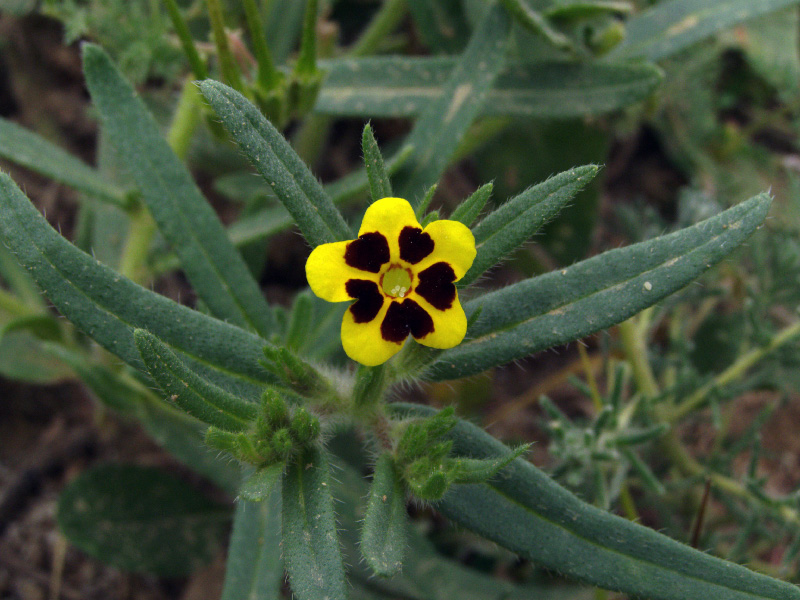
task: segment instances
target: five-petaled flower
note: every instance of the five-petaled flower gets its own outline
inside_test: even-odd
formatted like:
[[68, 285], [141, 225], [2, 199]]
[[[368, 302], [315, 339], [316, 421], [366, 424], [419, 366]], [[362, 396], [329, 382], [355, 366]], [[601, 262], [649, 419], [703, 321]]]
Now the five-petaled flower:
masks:
[[468, 227], [457, 221], [437, 220], [422, 229], [408, 201], [398, 198], [384, 198], [373, 203], [366, 211], [357, 239], [320, 245], [313, 250], [306, 263], [307, 280], [314, 294], [329, 302], [355, 301], [344, 314], [341, 330], [342, 345], [349, 358], [368, 366], [380, 365], [398, 352], [410, 333], [420, 344], [441, 349], [453, 347], [462, 341], [466, 333], [467, 323], [454, 282], [462, 278], [470, 267], [476, 254], [474, 237]]

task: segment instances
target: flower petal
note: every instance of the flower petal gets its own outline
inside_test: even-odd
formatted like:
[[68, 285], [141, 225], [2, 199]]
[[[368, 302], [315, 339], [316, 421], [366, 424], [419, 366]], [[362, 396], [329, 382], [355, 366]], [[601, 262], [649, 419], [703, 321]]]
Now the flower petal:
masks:
[[449, 220], [438, 220], [431, 223], [424, 228], [423, 233], [427, 233], [434, 240], [434, 251], [414, 267], [419, 272], [440, 261], [448, 263], [453, 269], [457, 281], [464, 276], [471, 266], [476, 255], [475, 240], [471, 230], [461, 222]]
[[387, 238], [389, 245], [392, 263], [399, 260], [400, 252], [398, 240], [401, 232], [405, 227], [411, 227], [417, 229], [422, 229], [417, 220], [413, 209], [406, 199], [389, 197], [378, 200], [370, 205], [366, 211], [359, 232], [359, 236], [373, 232], [379, 232]]
[[457, 296], [456, 287], [453, 282], [457, 279], [452, 267], [446, 262], [440, 261], [417, 273], [418, 281], [414, 291], [434, 307], [440, 310], [446, 310], [452, 307], [453, 303]]
[[342, 345], [347, 355], [352, 359], [366, 366], [374, 366], [384, 363], [401, 349], [404, 341], [397, 343], [384, 340], [381, 333], [381, 327], [388, 309], [392, 302], [385, 302], [374, 319], [365, 323], [357, 323], [353, 314], [350, 309], [346, 311], [342, 322], [341, 331]]
[[417, 342], [423, 345], [439, 349], [451, 348], [461, 343], [466, 334], [467, 326], [467, 319], [463, 309], [460, 304], [457, 294], [450, 308], [443, 310], [436, 309], [423, 298], [413, 293], [413, 299], [426, 311], [433, 321], [434, 331], [420, 338], [415, 338]]
[[329, 302], [341, 302], [354, 299], [346, 290], [346, 285], [349, 280], [371, 280], [379, 283], [378, 274], [355, 268], [348, 265], [345, 260], [345, 253], [352, 240], [318, 245], [311, 253], [306, 263], [306, 275], [308, 283], [315, 295]]

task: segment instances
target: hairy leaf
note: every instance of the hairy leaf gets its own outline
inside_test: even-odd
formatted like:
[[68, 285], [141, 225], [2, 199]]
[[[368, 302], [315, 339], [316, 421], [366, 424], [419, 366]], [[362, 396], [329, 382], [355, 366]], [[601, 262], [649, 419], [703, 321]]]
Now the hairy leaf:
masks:
[[749, 0], [668, 0], [644, 11], [627, 22], [625, 40], [609, 54], [609, 58], [646, 58], [652, 60], [660, 60], [674, 55], [684, 49], [716, 33], [729, 28], [736, 24], [766, 13], [797, 4], [799, 0], [760, 0], [756, 2]]
[[265, 501], [253, 502], [242, 500], [238, 501], [236, 509], [228, 554], [222, 600], [278, 600], [280, 596], [280, 587], [283, 581], [283, 564], [280, 553], [281, 531], [281, 498], [280, 491], [277, 486]]
[[365, 168], [367, 173], [372, 200], [373, 202], [383, 198], [392, 197], [392, 190], [390, 181], [384, 163], [383, 158], [374, 135], [371, 125], [368, 123], [364, 128], [362, 138], [362, 150], [364, 157]]
[[508, 33], [510, 25], [509, 20], [503, 9], [495, 4], [488, 8], [484, 17], [476, 29], [467, 47], [442, 88], [442, 94], [426, 106], [406, 140], [416, 151], [398, 175], [397, 189], [400, 196], [412, 199], [438, 180], [467, 130], [479, 113], [505, 61]]
[[218, 550], [230, 518], [228, 508], [208, 500], [194, 488], [164, 471], [150, 467], [108, 464], [91, 468], [72, 481], [59, 498], [57, 519], [61, 530], [71, 542], [98, 560], [129, 570], [153, 573], [164, 576], [186, 575], [211, 559]]
[[257, 405], [253, 402], [241, 399], [202, 378], [189, 368], [158, 338], [145, 330], [137, 329], [134, 333], [134, 340], [142, 358], [150, 374], [166, 395], [167, 400], [174, 403], [184, 411], [205, 423], [227, 431], [237, 432], [245, 430], [257, 415]]
[[[497, 477], [484, 484], [454, 486], [435, 507], [450, 519], [542, 566], [588, 583], [634, 596], [656, 600], [790, 600], [800, 598], [800, 589], [793, 585], [750, 571], [742, 566], [719, 559], [682, 544], [652, 530], [584, 503], [527, 461], [517, 459], [503, 471], [503, 477]], [[465, 421], [460, 421], [452, 433], [454, 454], [484, 459], [506, 456], [511, 450], [481, 429]], [[435, 412], [431, 408], [409, 405], [395, 405], [400, 414], [429, 415]]]
[[149, 331], [160, 338], [183, 358], [190, 359], [198, 370], [224, 388], [256, 399], [264, 383], [274, 379], [259, 366], [264, 340], [237, 327], [199, 313], [135, 284], [72, 245], [52, 228], [8, 176], [0, 173], [0, 237], [40, 287], [46, 290], [51, 301], [70, 321], [105, 348], [136, 368], [145, 369], [133, 340], [133, 329], [140, 328]]
[[481, 311], [469, 329], [466, 340], [460, 345], [441, 353], [426, 375], [432, 379], [452, 379], [466, 376], [584, 336], [622, 321], [680, 289], [736, 248], [763, 222], [772, 200], [767, 194], [762, 194], [692, 227], [642, 243], [607, 252], [567, 268], [521, 282], [472, 300], [464, 307], [468, 315]]
[[327, 459], [321, 450], [307, 449], [289, 464], [283, 480], [283, 551], [293, 593], [300, 600], [343, 599], [348, 596], [341, 553], [339, 546], [329, 481], [330, 477]]
[[508, 254], [530, 238], [583, 188], [591, 181], [600, 169], [594, 165], [588, 165], [570, 170], [555, 176], [529, 189], [510, 200], [482, 220], [473, 230], [475, 237], [477, 254], [472, 266], [459, 283], [460, 286], [466, 286], [490, 268], [496, 265]]
[[[498, 77], [480, 110], [481, 116], [513, 116], [547, 118], [571, 118], [614, 111], [638, 102], [649, 96], [662, 79], [661, 70], [650, 64], [545, 62], [532, 64], [510, 64]], [[456, 60], [448, 57], [421, 58], [417, 57], [372, 57], [359, 59], [338, 59], [323, 63], [329, 73], [315, 106], [315, 112], [339, 116], [378, 117], [413, 117], [422, 113], [430, 103], [441, 99], [445, 92], [444, 87], [456, 64]]]
[[245, 154], [268, 183], [295, 221], [311, 246], [353, 238], [352, 232], [317, 180], [283, 137], [269, 122], [254, 105], [239, 93], [219, 82], [208, 80], [200, 83], [201, 91]]
[[405, 502], [405, 490], [391, 458], [387, 453], [379, 458], [375, 467], [373, 481], [370, 490], [362, 532], [361, 551], [371, 569], [383, 577], [391, 577], [400, 571], [407, 543], [407, 530], [408, 526]]
[[84, 67], [87, 83], [103, 120], [103, 124], [122, 161], [141, 191], [143, 199], [158, 225], [160, 230], [180, 259], [183, 268], [197, 293], [217, 317], [254, 330], [266, 337], [272, 329], [272, 312], [238, 252], [229, 241], [216, 214], [203, 197], [186, 168], [171, 149], [145, 105], [135, 94], [133, 88], [122, 76], [106, 53], [96, 46], [87, 44], [83, 46]]
[[77, 158], [34, 133], [12, 122], [0, 118], [0, 157], [32, 170], [94, 198], [122, 207], [128, 204], [127, 194], [106, 180], [100, 173]]

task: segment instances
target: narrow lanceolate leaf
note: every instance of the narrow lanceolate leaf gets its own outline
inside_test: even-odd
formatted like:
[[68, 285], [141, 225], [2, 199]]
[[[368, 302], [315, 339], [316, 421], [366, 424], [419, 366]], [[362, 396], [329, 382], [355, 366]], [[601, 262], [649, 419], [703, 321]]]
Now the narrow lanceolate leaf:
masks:
[[96, 199], [124, 207], [129, 201], [127, 194], [110, 183], [97, 171], [80, 160], [32, 132], [12, 122], [0, 118], [0, 157], [39, 173]]
[[365, 515], [361, 541], [361, 552], [371, 569], [380, 576], [390, 577], [401, 571], [403, 558], [408, 542], [406, 505], [404, 487], [391, 458], [388, 454], [383, 454], [376, 464]]
[[202, 378], [190, 369], [162, 342], [152, 334], [142, 329], [136, 329], [134, 333], [134, 340], [142, 358], [150, 374], [167, 396], [168, 400], [201, 421], [227, 431], [239, 432], [246, 429], [257, 413], [257, 404], [237, 397]]
[[[582, 502], [527, 461], [517, 459], [505, 469], [502, 476], [478, 485], [454, 486], [435, 507], [448, 518], [542, 566], [587, 583], [633, 596], [661, 600], [795, 600], [800, 599], [800, 588], [753, 572], [742, 566], [719, 559], [682, 544], [652, 530]], [[460, 421], [450, 436], [454, 440], [453, 454], [476, 458], [495, 458], [506, 455], [510, 450], [483, 430], [465, 421]], [[406, 414], [427, 415], [434, 411], [426, 407], [404, 405], [396, 408]]]
[[90, 91], [101, 115], [104, 126], [125, 167], [129, 170], [160, 230], [179, 257], [183, 268], [197, 293], [216, 316], [266, 336], [272, 329], [272, 312], [238, 252], [229, 241], [218, 218], [197, 187], [188, 171], [171, 149], [148, 110], [106, 54], [98, 47], [86, 44], [83, 48], [85, 74]]
[[461, 222], [470, 227], [478, 217], [491, 196], [493, 188], [493, 183], [488, 183], [480, 187], [455, 209], [449, 219]]
[[292, 216], [312, 248], [320, 244], [351, 239], [352, 233], [341, 215], [314, 176], [288, 143], [252, 103], [239, 93], [219, 82], [207, 80], [199, 84], [203, 94], [222, 121], [225, 127], [270, 186]]
[[347, 588], [338, 537], [329, 482], [330, 477], [327, 459], [319, 449], [306, 449], [289, 464], [283, 480], [283, 551], [292, 591], [299, 600], [347, 599]]
[[453, 480], [457, 483], [482, 483], [494, 477], [513, 461], [517, 458], [526, 453], [529, 447], [527, 444], [513, 450], [504, 456], [498, 457], [491, 459], [479, 459], [463, 457], [454, 458], [451, 467]]
[[281, 536], [281, 500], [280, 489], [276, 487], [266, 501], [258, 502], [238, 501], [236, 509], [227, 560], [225, 580], [221, 600], [279, 600], [284, 573], [280, 550]]
[[594, 178], [600, 167], [593, 165], [586, 165], [559, 174], [527, 190], [509, 201], [482, 220], [473, 230], [475, 237], [477, 254], [472, 266], [458, 285], [464, 286], [469, 284], [491, 267], [499, 263], [502, 259], [537, 232], [545, 223], [551, 219], [584, 187]]
[[[479, 112], [483, 116], [512, 116], [550, 118], [567, 118], [604, 113], [620, 109], [647, 98], [662, 79], [661, 70], [650, 64], [544, 62], [533, 64], [510, 64], [499, 76]], [[324, 63], [328, 74], [315, 106], [315, 112], [339, 116], [410, 118], [421, 114], [431, 102], [439, 100], [444, 93], [444, 87], [456, 64], [456, 59], [448, 57], [421, 58], [401, 57], [374, 57], [358, 59], [337, 59]]]
[[[337, 501], [337, 514], [350, 581], [355, 585], [362, 583], [386, 599], [451, 600], [458, 599], [485, 600], [592, 600], [593, 590], [555, 580], [546, 580], [519, 585], [466, 566], [460, 562], [441, 555], [426, 536], [412, 527], [407, 528], [407, 547], [401, 572], [390, 578], [378, 578], [362, 558], [358, 547], [360, 543], [357, 534], [363, 515], [363, 502], [368, 492], [366, 482], [358, 469], [342, 461], [337, 461], [333, 493]], [[362, 596], [350, 596], [353, 600]]]
[[[238, 246], [257, 240], [289, 227], [294, 223], [290, 214], [281, 206], [272, 206], [252, 215], [243, 217], [229, 227], [228, 232], [231, 240]], [[370, 187], [366, 171], [362, 169], [345, 176], [338, 180], [324, 186], [325, 191], [336, 205], [344, 205], [360, 197]], [[387, 173], [391, 176], [398, 171], [413, 152], [413, 147], [405, 146], [402, 150], [398, 151], [387, 161], [386, 166]]]
[[467, 340], [460, 345], [441, 354], [426, 375], [437, 380], [464, 377], [553, 346], [577, 339], [625, 320], [683, 287], [736, 248], [763, 222], [772, 200], [767, 194], [761, 194], [692, 227], [642, 243], [607, 252], [562, 270], [552, 272], [485, 295], [468, 303], [465, 310], [469, 314], [481, 309], [480, 314], [468, 331]]
[[285, 468], [285, 463], [276, 463], [257, 470], [247, 477], [240, 488], [239, 492], [239, 496], [246, 501], [260, 502], [266, 500], [271, 497], [276, 489]]
[[194, 488], [166, 472], [150, 467], [108, 464], [91, 468], [72, 481], [59, 498], [57, 519], [61, 530], [72, 543], [100, 561], [133, 571], [148, 572], [166, 576], [187, 575], [209, 560], [217, 553], [230, 519], [230, 513], [227, 507], [208, 500]]
[[374, 135], [371, 125], [368, 123], [364, 128], [362, 138], [362, 150], [364, 157], [365, 168], [367, 173], [372, 200], [373, 202], [383, 198], [392, 197], [392, 190], [390, 181], [384, 163], [383, 158]]
[[415, 147], [415, 153], [398, 176], [399, 180], [398, 190], [401, 197], [412, 198], [420, 195], [431, 185], [436, 183], [449, 162], [461, 139], [481, 110], [496, 79], [504, 64], [510, 23], [505, 11], [496, 4], [486, 9], [486, 14], [473, 35], [466, 49], [443, 86], [441, 95], [427, 105], [405, 142]]
[[54, 230], [8, 176], [0, 174], [0, 238], [64, 316], [102, 346], [136, 368], [145, 369], [133, 339], [133, 330], [139, 328], [150, 331], [184, 358], [191, 360], [210, 378], [230, 391], [236, 390], [256, 398], [265, 382], [274, 381], [259, 365], [264, 344], [262, 339], [237, 327], [199, 313], [135, 284], [76, 248]]
[[644, 11], [626, 23], [626, 39], [609, 54], [609, 58], [644, 58], [655, 60], [667, 58], [688, 47], [712, 35], [749, 19], [790, 6], [798, 4], [798, 0], [761, 0], [757, 2], [750, 0], [668, 0]]

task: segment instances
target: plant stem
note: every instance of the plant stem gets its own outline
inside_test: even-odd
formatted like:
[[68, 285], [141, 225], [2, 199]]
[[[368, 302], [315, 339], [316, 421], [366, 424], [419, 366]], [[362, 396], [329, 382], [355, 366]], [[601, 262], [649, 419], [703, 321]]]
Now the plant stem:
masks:
[[581, 342], [578, 342], [577, 346], [579, 351], [580, 359], [591, 393], [591, 397], [595, 410], [599, 413], [603, 408], [603, 402], [601, 398], [595, 376], [594, 375], [594, 369], [589, 358], [587, 351]]
[[205, 64], [197, 51], [187, 25], [177, 5], [175, 0], [165, 0], [166, 7], [185, 54], [189, 62], [195, 78], [199, 80], [208, 79], [208, 74], [207, 69]]
[[776, 349], [792, 340], [800, 334], [800, 320], [798, 322], [785, 328], [772, 338], [769, 344], [760, 348], [753, 349], [742, 356], [716, 377], [702, 386], [671, 411], [667, 417], [670, 422], [677, 422], [691, 412], [702, 406], [707, 400], [710, 393], [714, 390], [724, 386], [744, 376], [747, 370]]
[[244, 86], [241, 78], [239, 69], [230, 50], [224, 23], [223, 15], [219, 0], [206, 0], [219, 62], [220, 70], [224, 80], [233, 88], [238, 91], [244, 93]]
[[[130, 222], [128, 238], [122, 252], [119, 267], [120, 273], [135, 282], [142, 283], [148, 279], [149, 275], [145, 268], [148, 252], [157, 228], [148, 210], [139, 201], [130, 212]], [[188, 153], [192, 137], [200, 119], [201, 105], [202, 99], [193, 81], [187, 79], [183, 86], [175, 113], [167, 135], [167, 142], [179, 158], [184, 159]]]
[[308, 0], [304, 17], [300, 53], [294, 71], [296, 75], [303, 76], [314, 76], [317, 72], [316, 60], [317, 56], [316, 41], [316, 28], [318, 8], [318, 0]]
[[137, 283], [144, 283], [148, 277], [144, 266], [146, 262], [148, 251], [156, 230], [156, 225], [147, 209], [141, 203], [131, 211], [128, 237], [120, 259], [119, 270], [122, 275]]
[[270, 91], [276, 88], [280, 83], [280, 74], [275, 67], [264, 33], [264, 26], [257, 6], [254, 0], [243, 0], [244, 9], [247, 23], [255, 56], [258, 64], [258, 70], [257, 79], [260, 86], [266, 91]]
[[33, 311], [23, 302], [14, 295], [3, 289], [0, 289], [0, 310], [7, 312], [16, 317], [26, 316], [39, 311]]
[[[675, 431], [671, 430], [662, 439], [662, 448], [673, 463], [685, 474], [689, 476], [704, 476], [711, 480], [712, 485], [722, 491], [745, 501], [752, 501], [756, 500], [755, 496], [744, 486], [734, 479], [709, 470], [691, 456], [680, 442]], [[786, 522], [800, 527], [800, 513], [795, 509], [786, 505], [773, 507], [777, 514]]]
[[380, 44], [395, 28], [404, 17], [408, 8], [405, 0], [386, 0], [374, 16], [359, 38], [350, 48], [348, 54], [353, 57], [358, 57], [372, 54], [376, 51]]
[[[676, 431], [673, 427], [660, 440], [661, 449], [678, 469], [687, 476], [703, 476], [709, 479], [714, 487], [728, 494], [749, 502], [755, 502], [759, 500], [748, 488], [732, 478], [709, 470], [694, 458], [681, 443]], [[619, 325], [626, 359], [630, 362], [638, 389], [647, 397], [653, 398], [659, 394], [658, 386], [646, 357], [646, 334], [649, 316], [642, 313], [638, 324], [632, 319]], [[702, 399], [717, 385], [723, 385], [744, 374], [747, 369], [771, 351], [800, 333], [800, 321], [781, 331], [767, 346], [750, 352], [740, 359], [708, 385], [704, 386], [680, 407], [684, 406], [702, 390], [706, 389]], [[781, 519], [796, 526], [800, 526], [800, 511], [786, 505], [771, 507]], [[660, 420], [674, 424], [676, 420], [677, 410], [668, 415], [662, 410], [657, 410], [656, 414]], [[693, 400], [692, 409], [700, 402]]]
[[175, 153], [182, 159], [186, 157], [190, 148], [193, 135], [199, 122], [202, 104], [202, 97], [193, 80], [187, 79], [184, 84], [168, 134], [167, 141]]
[[633, 376], [639, 390], [648, 397], [654, 397], [658, 395], [659, 389], [649, 363], [645, 335], [652, 311], [652, 307], [643, 311], [640, 315], [620, 324], [619, 329], [624, 352], [627, 359], [631, 365], [633, 372]]

